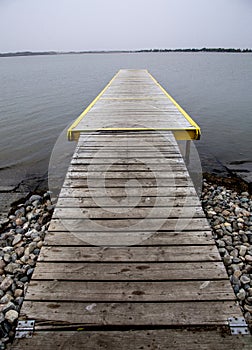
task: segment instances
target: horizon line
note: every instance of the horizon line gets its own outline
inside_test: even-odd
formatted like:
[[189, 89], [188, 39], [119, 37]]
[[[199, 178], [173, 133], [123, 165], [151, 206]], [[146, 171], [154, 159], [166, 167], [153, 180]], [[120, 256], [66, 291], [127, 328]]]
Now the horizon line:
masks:
[[18, 51], [0, 52], [0, 56], [15, 55], [38, 55], [49, 54], [53, 55], [60, 54], [72, 54], [95, 53], [130, 53], [153, 52], [191, 52], [189, 51], [196, 52], [200, 52], [204, 51], [211, 52], [211, 51], [218, 52], [252, 52], [252, 48], [243, 48], [221, 47], [202, 47], [200, 48], [165, 48], [131, 49], [125, 49], [91, 50], [74, 50], [60, 51], [56, 50], [34, 51], [26, 50], [22, 51]]

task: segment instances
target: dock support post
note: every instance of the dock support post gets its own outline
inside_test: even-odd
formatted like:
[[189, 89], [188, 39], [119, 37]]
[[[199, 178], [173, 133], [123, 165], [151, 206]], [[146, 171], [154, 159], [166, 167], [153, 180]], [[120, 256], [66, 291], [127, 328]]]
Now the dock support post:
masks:
[[190, 152], [191, 140], [187, 140], [186, 143], [185, 158], [186, 165], [189, 165], [190, 159]]

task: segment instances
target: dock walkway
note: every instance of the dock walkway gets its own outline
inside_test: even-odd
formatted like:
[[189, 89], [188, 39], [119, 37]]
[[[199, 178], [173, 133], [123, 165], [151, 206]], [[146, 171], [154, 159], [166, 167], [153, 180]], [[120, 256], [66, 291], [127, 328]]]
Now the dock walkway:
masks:
[[[124, 115], [120, 130], [111, 130], [104, 121], [105, 130], [93, 131], [98, 120], [108, 120], [110, 113], [106, 114], [107, 102], [100, 97], [99, 103], [104, 107], [98, 107], [95, 102], [69, 131], [69, 138], [79, 140], [65, 179], [50, 226], [22, 307], [20, 320], [34, 321], [31, 338], [16, 339], [12, 349], [114, 349], [215, 349], [250, 348], [250, 335], [231, 335], [230, 319], [242, 317], [241, 312], [214, 241], [195, 189], [174, 136], [182, 137], [185, 130], [193, 138], [199, 138], [199, 128], [186, 118], [185, 124], [175, 125], [170, 129], [162, 124], [177, 117], [177, 111], [172, 118], [166, 111], [157, 131], [132, 125], [128, 116], [135, 111], [135, 101], [127, 106], [127, 113], [121, 108], [119, 113], [114, 105], [113, 124]], [[133, 83], [132, 96], [156, 99], [157, 92], [155, 80], [145, 85], [146, 71], [130, 71], [120, 71], [119, 80], [115, 79], [101, 96], [110, 98], [117, 91], [125, 98], [129, 99], [130, 83], [140, 78], [140, 90]], [[154, 128], [155, 116], [151, 121], [152, 109], [148, 113], [148, 120]], [[121, 76], [129, 81], [126, 87], [120, 82]], [[149, 109], [147, 105], [145, 110], [138, 113], [144, 121], [144, 114]], [[239, 328], [246, 332], [246, 326]], [[179, 110], [180, 116], [186, 112]]]

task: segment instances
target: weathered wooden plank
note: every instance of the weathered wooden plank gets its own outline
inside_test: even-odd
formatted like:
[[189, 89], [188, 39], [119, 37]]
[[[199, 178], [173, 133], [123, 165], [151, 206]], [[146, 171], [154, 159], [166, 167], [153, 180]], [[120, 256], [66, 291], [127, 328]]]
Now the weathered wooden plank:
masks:
[[79, 324], [83, 326], [108, 326], [112, 325], [137, 326], [181, 326], [228, 325], [228, 317], [233, 317], [240, 314], [240, 310], [234, 301], [219, 301], [207, 302], [197, 301], [173, 303], [174, 302], [150, 303], [86, 303], [58, 302], [24, 301], [20, 316], [30, 319], [35, 319], [36, 327], [50, 325], [64, 325]]
[[102, 178], [115, 180], [118, 179], [137, 179], [150, 180], [171, 179], [175, 181], [177, 179], [187, 179], [187, 181], [191, 183], [189, 175], [187, 171], [180, 171], [172, 172], [172, 168], [170, 172], [156, 172], [158, 171], [153, 172], [152, 170], [141, 172], [137, 171], [117, 172], [104, 169], [104, 171], [100, 171], [93, 169], [97, 171], [93, 171], [91, 168], [90, 171], [72, 171], [69, 168], [66, 178], [71, 179], [104, 179]]
[[164, 187], [160, 188], [150, 187], [140, 187], [142, 188], [134, 187], [130, 187], [126, 189], [124, 185], [123, 187], [111, 188], [107, 187], [105, 188], [69, 188], [71, 187], [62, 188], [60, 195], [62, 197], [69, 197], [86, 198], [93, 197], [91, 198], [103, 197], [112, 197], [110, 198], [116, 197], [119, 201], [127, 198], [136, 197], [140, 200], [144, 198], [148, 200], [148, 198], [153, 197], [158, 201], [160, 197], [175, 197], [186, 198], [186, 200], [191, 196], [197, 196], [196, 191], [194, 187]]
[[129, 151], [124, 151], [118, 150], [117, 152], [115, 151], [111, 152], [105, 151], [92, 152], [87, 150], [87, 151], [82, 152], [78, 152], [73, 155], [73, 158], [79, 158], [77, 159], [84, 158], [105, 158], [107, 159], [116, 158], [118, 159], [123, 158], [127, 159], [136, 158], [139, 160], [151, 159], [152, 158], [162, 159], [177, 158], [181, 158], [181, 154], [180, 153], [175, 151], [171, 152], [163, 152], [163, 153], [156, 151], [151, 152]]
[[[199, 198], [196, 196], [192, 196], [188, 197], [159, 197], [158, 199], [154, 197], [141, 197], [138, 201], [134, 202], [135, 208], [155, 207], [156, 208], [161, 207], [165, 207], [169, 211], [171, 207], [175, 208], [182, 207], [196, 207], [200, 206]], [[100, 201], [95, 200], [95, 198], [89, 197], [67, 197], [59, 196], [57, 203], [57, 208], [67, 207], [72, 208], [76, 207], [79, 208], [95, 208], [100, 207], [101, 203]], [[100, 197], [102, 200], [102, 207], [104, 208], [108, 207], [117, 208], [119, 207], [122, 208], [126, 207], [127, 208], [131, 201], [126, 199], [117, 197], [117, 200], [113, 200], [111, 203], [111, 197]]]
[[211, 281], [207, 280], [203, 281], [181, 281], [163, 282], [158, 281], [152, 282], [147, 281], [139, 282], [130, 281], [128, 282], [117, 281], [109, 282], [104, 282], [91, 281], [87, 282], [81, 281], [48, 281], [44, 280], [42, 283], [38, 280], [33, 279], [30, 283], [26, 295], [26, 300], [53, 301], [94, 302], [153, 302], [170, 301], [168, 302], [193, 301], [199, 301], [236, 300], [230, 283], [228, 279], [224, 280]]
[[[201, 231], [197, 232], [193, 231], [187, 232], [164, 232], [166, 231], [156, 233], [144, 239], [137, 242], [133, 242], [134, 246], [136, 244], [144, 246], [148, 246], [155, 245], [157, 246], [168, 245], [178, 246], [183, 245], [215, 245], [215, 241], [213, 239], [211, 231]], [[48, 232], [46, 236], [44, 244], [49, 245], [56, 246], [83, 246], [85, 242], [81, 238], [68, 231], [63, 232], [59, 232]], [[124, 234], [124, 238], [127, 237], [128, 233], [126, 231]], [[111, 235], [111, 239], [114, 239], [114, 235], [115, 234]], [[145, 237], [145, 233], [143, 232], [143, 237]], [[87, 245], [91, 245], [91, 241], [90, 244], [86, 242]], [[138, 234], [140, 237], [141, 235], [139, 232]], [[131, 232], [129, 235], [131, 236]]]
[[[129, 138], [125, 140], [111, 141], [104, 142], [92, 141], [87, 140], [77, 144], [77, 150], [86, 151], [86, 150], [93, 151], [104, 149], [108, 151], [109, 150], [123, 150], [127, 149], [131, 151], [131, 150], [140, 151], [148, 150], [151, 147], [153, 147], [153, 145], [151, 145], [147, 142], [140, 139], [132, 140]], [[161, 151], [170, 151], [175, 149], [176, 151], [178, 148], [178, 144], [176, 147], [175, 144], [169, 143], [165, 141], [160, 141], [155, 143], [154, 147]]]
[[162, 178], [158, 179], [154, 178], [147, 179], [138, 177], [138, 178], [115, 178], [106, 179], [106, 177], [100, 178], [76, 178], [72, 178], [67, 177], [64, 182], [63, 187], [78, 188], [110, 188], [114, 188], [126, 186], [130, 188], [134, 188], [145, 187], [149, 188], [152, 187], [156, 188], [157, 186], [160, 190], [160, 187], [185, 187], [192, 186], [192, 182], [189, 178], [185, 177], [171, 178]]
[[154, 116], [154, 119], [153, 116], [135, 115], [131, 115], [130, 111], [127, 113], [122, 113], [119, 115], [115, 115], [114, 117], [109, 114], [105, 115], [101, 114], [100, 116], [96, 114], [89, 113], [89, 118], [85, 120], [85, 118], [79, 123], [79, 127], [81, 131], [90, 130], [94, 130], [113, 127], [116, 128], [155, 128], [159, 129], [163, 128], [172, 129], [190, 129], [192, 126], [177, 114], [169, 115], [169, 117], [175, 119], [179, 120], [175, 123], [169, 122], [166, 116], [162, 116], [162, 114]]
[[41, 250], [38, 261], [51, 261], [58, 262], [56, 261], [74, 262], [186, 262], [221, 261], [221, 259], [217, 249], [213, 244], [208, 246], [166, 246], [154, 247], [150, 246], [142, 247], [143, 246], [135, 247], [96, 247], [92, 246], [84, 247], [79, 246], [75, 247], [64, 246], [52, 247], [44, 246]]
[[71, 163], [72, 165], [76, 165], [80, 164], [84, 165], [88, 165], [92, 162], [92, 165], [99, 164], [103, 164], [111, 166], [114, 164], [120, 165], [137, 164], [145, 164], [145, 166], [154, 166], [157, 164], [164, 164], [167, 166], [168, 163], [169, 165], [176, 164], [184, 164], [184, 161], [182, 157], [176, 157], [178, 156], [171, 158], [170, 156], [169, 159], [164, 157], [160, 158], [155, 157], [149, 158], [145, 158], [141, 157], [141, 159], [139, 159], [132, 157], [124, 158], [112, 157], [108, 159], [106, 158], [95, 157], [95, 158], [90, 157], [88, 158], [72, 158]]
[[[160, 177], [166, 175], [166, 173], [173, 173], [174, 178], [178, 172], [187, 173], [187, 171], [184, 164], [182, 163], [155, 164], [154, 168], [149, 166], [151, 165], [141, 163], [135, 164], [126, 164], [122, 165], [114, 163], [109, 165], [108, 170], [111, 173], [121, 172], [119, 173], [128, 172], [132, 172], [136, 171], [142, 176], [147, 173], [151, 173], [153, 171], [160, 173], [165, 173], [160, 175]], [[68, 171], [71, 172], [89, 172], [91, 167], [87, 164], [79, 164], [81, 163], [69, 166]], [[95, 164], [95, 167], [92, 166], [92, 172], [99, 172], [101, 173], [105, 171], [104, 164]]]
[[38, 262], [35, 270], [33, 274], [33, 280], [80, 280], [93, 281], [114, 280], [118, 281], [137, 280], [147, 280], [151, 281], [166, 280], [180, 281], [183, 280], [202, 280], [223, 279], [227, 278], [227, 274], [222, 262], [203, 262], [164, 263], [160, 264], [160, 263], [113, 263], [71, 263]]
[[145, 232], [151, 232], [155, 233], [159, 230], [166, 230], [173, 231], [181, 229], [186, 230], [209, 230], [209, 225], [206, 218], [192, 218], [161, 218], [160, 219], [156, 218], [132, 219], [98, 219], [94, 220], [82, 218], [78, 219], [71, 218], [67, 219], [64, 218], [52, 220], [50, 226], [50, 231], [65, 231], [66, 229], [72, 232], [100, 232], [105, 233], [110, 232], [113, 230], [117, 230], [118, 233], [127, 231], [134, 232], [138, 232], [141, 230], [145, 230]]
[[119, 148], [126, 147], [144, 147], [148, 146], [176, 148], [177, 150], [178, 145], [175, 139], [167, 135], [158, 134], [144, 134], [140, 132], [137, 135], [128, 133], [128, 132], [123, 134], [117, 133], [98, 134], [100, 133], [98, 132], [90, 134], [90, 133], [81, 134], [79, 140], [78, 147], [82, 148], [89, 147], [105, 147], [103, 146], [113, 147], [118, 146]]
[[16, 339], [12, 348], [14, 350], [27, 349], [25, 350], [44, 349], [53, 350], [53, 349], [76, 350], [82, 349], [89, 350], [99, 349], [103, 350], [107, 349], [112, 350], [135, 350], [139, 349], [146, 350], [155, 350], [153, 349], [166, 350], [171, 349], [176, 350], [180, 350], [184, 349], [189, 350], [224, 350], [237, 349], [250, 350], [252, 339], [250, 335], [240, 336], [231, 336], [227, 331], [220, 329], [204, 329], [200, 328], [186, 329], [170, 329], [148, 330], [112, 331], [108, 332], [104, 331], [87, 331], [84, 327], [83, 331], [36, 331], [31, 339]]
[[121, 133], [119, 129], [117, 132], [105, 132], [101, 131], [93, 132], [88, 132], [80, 134], [79, 142], [80, 141], [82, 142], [87, 140], [90, 141], [96, 141], [100, 142], [109, 141], [119, 140], [126, 141], [130, 138], [130, 139], [143, 140], [148, 139], [148, 142], [167, 141], [167, 143], [171, 143], [177, 146], [177, 143], [171, 131], [149, 131], [151, 130], [145, 131], [125, 131]]
[[202, 218], [205, 216], [203, 210], [200, 206], [196, 207], [184, 207], [180, 208], [176, 207], [166, 208], [161, 208], [157, 207], [151, 208], [136, 208], [129, 203], [129, 207], [117, 208], [76, 208], [78, 207], [70, 208], [55, 208], [53, 216], [56, 220], [57, 218], [68, 219], [124, 219], [136, 219], [151, 218], [155, 219], [162, 218], [186, 218], [191, 217], [198, 218]]

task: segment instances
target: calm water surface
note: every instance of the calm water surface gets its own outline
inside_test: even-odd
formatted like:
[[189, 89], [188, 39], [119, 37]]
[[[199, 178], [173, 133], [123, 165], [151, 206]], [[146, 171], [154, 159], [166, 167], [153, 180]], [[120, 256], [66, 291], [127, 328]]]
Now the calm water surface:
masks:
[[[73, 121], [101, 90], [120, 68], [146, 68], [183, 107], [202, 128], [202, 139], [195, 143], [206, 170], [214, 170], [215, 164], [207, 161], [211, 158], [231, 168], [237, 167], [244, 173], [250, 174], [252, 163], [251, 155], [252, 143], [251, 133], [252, 129], [252, 54], [180, 53], [146, 53], [144, 54], [95, 54], [0, 58], [0, 175], [1, 185], [14, 184], [28, 177], [45, 175], [52, 150], [59, 136], [66, 127]], [[59, 160], [65, 162], [70, 151], [68, 145], [63, 145]]]

